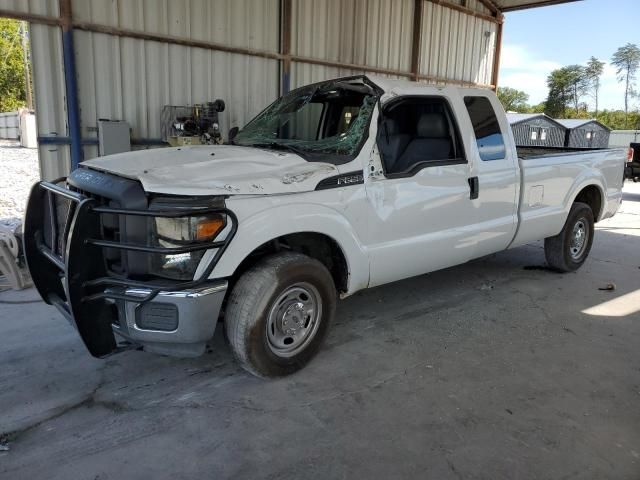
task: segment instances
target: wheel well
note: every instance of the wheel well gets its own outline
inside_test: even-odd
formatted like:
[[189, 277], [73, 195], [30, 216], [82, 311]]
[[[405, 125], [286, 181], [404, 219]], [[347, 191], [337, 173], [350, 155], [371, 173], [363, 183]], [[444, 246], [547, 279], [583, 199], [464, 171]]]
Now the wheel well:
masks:
[[242, 262], [238, 267], [230, 280], [232, 284], [248, 269], [264, 256], [284, 251], [295, 251], [306, 255], [319, 261], [326, 266], [332, 276], [338, 292], [346, 292], [348, 288], [348, 269], [346, 259], [342, 250], [335, 240], [326, 235], [314, 232], [303, 232], [281, 236], [265, 243], [253, 250]]
[[590, 185], [581, 190], [575, 199], [575, 202], [581, 202], [589, 205], [593, 213], [594, 218], [597, 223], [601, 211], [602, 205], [602, 195], [598, 187], [594, 185]]

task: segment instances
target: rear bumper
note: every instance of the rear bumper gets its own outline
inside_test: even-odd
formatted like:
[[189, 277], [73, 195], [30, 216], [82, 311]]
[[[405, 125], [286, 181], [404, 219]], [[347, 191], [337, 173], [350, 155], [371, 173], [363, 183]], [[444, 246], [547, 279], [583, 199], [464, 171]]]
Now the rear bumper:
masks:
[[634, 163], [636, 162], [632, 163], [627, 163], [625, 166], [625, 178], [632, 180], [634, 180], [640, 178], [640, 163]]
[[[119, 322], [112, 324], [114, 334], [126, 341], [141, 346], [148, 352], [184, 357], [198, 356], [204, 353], [207, 341], [213, 336], [227, 288], [227, 281], [221, 281], [205, 285], [199, 288], [179, 291], [162, 291], [155, 296], [153, 300], [143, 304], [130, 301], [116, 301]], [[127, 296], [145, 298], [150, 294], [150, 289], [130, 288], [125, 291]]]

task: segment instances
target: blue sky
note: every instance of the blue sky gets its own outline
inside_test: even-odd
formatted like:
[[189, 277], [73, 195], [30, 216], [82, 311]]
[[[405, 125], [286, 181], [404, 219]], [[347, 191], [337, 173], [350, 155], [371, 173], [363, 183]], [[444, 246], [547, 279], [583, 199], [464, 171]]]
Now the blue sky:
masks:
[[[551, 70], [572, 64], [585, 64], [592, 55], [608, 63], [617, 48], [630, 42], [640, 45], [640, 0], [584, 0], [577, 2], [510, 13], [506, 14], [499, 85], [512, 87], [527, 92], [530, 96], [530, 103], [536, 104], [545, 100], [547, 95], [546, 78]], [[607, 64], [603, 78], [600, 99], [601, 108], [623, 109], [624, 87], [617, 82], [614, 68]], [[632, 104], [634, 108], [640, 107], [640, 100], [635, 99]]]

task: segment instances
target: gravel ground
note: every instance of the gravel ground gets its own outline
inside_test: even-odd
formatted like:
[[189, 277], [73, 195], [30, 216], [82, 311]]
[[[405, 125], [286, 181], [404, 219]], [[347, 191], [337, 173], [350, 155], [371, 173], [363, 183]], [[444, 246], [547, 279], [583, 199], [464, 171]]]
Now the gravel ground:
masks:
[[0, 220], [14, 218], [22, 218], [24, 212], [29, 191], [31, 187], [40, 177], [37, 149], [29, 149], [21, 147], [18, 141], [0, 140], [0, 168], [2, 180], [0, 184]]

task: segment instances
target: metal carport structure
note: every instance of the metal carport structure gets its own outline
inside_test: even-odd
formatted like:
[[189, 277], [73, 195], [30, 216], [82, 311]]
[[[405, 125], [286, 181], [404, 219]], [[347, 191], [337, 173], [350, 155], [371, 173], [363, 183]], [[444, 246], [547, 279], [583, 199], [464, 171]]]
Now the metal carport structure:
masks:
[[221, 97], [229, 107], [221, 120], [224, 127], [243, 124], [277, 96], [291, 88], [330, 77], [365, 72], [432, 83], [465, 85], [494, 88], [497, 83], [502, 38], [503, 12], [564, 2], [503, 0], [313, 0], [186, 0], [180, 3], [163, 0], [0, 0], [0, 16], [29, 21], [42, 177], [49, 180], [66, 174], [82, 160], [98, 155], [96, 125], [99, 118], [126, 120], [131, 126], [134, 149], [160, 145], [160, 110], [164, 104], [193, 104]]

